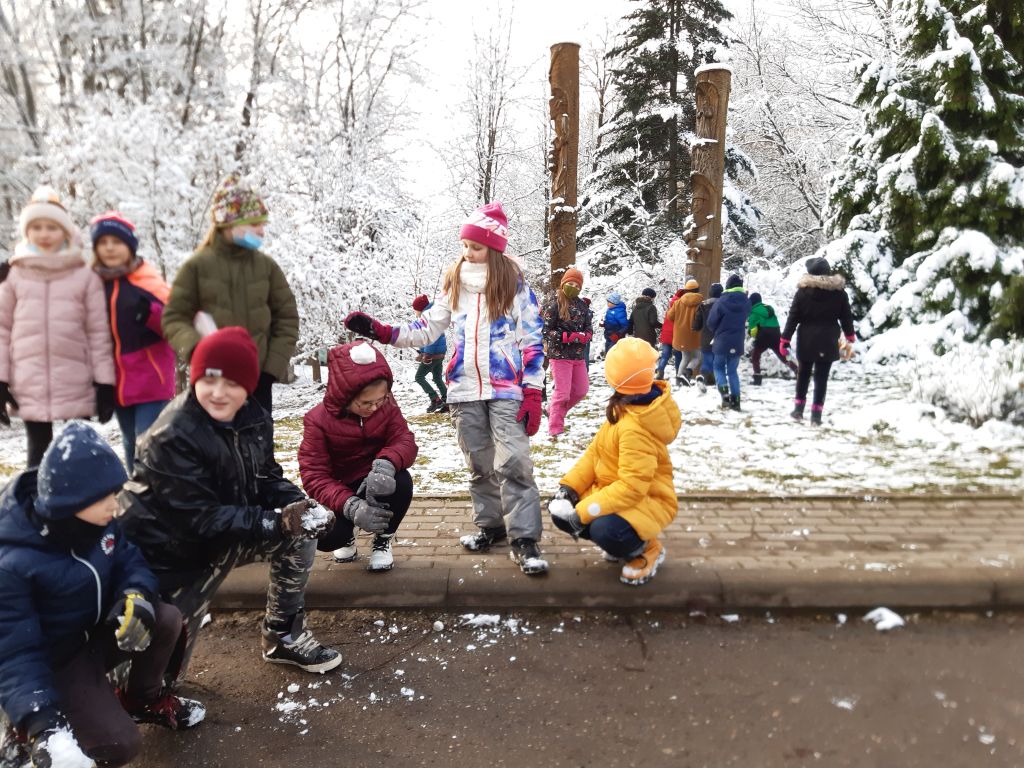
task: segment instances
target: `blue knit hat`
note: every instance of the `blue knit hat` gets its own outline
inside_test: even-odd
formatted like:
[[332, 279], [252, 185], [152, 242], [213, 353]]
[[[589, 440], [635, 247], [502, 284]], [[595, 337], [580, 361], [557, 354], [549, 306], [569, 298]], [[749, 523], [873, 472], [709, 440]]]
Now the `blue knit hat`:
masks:
[[107, 211], [94, 218], [91, 223], [91, 238], [94, 249], [99, 239], [105, 235], [115, 236], [127, 245], [133, 257], [137, 254], [138, 240], [135, 227], [124, 215], [117, 211]]
[[84, 422], [72, 421], [46, 450], [38, 469], [37, 482], [38, 494], [35, 503], [35, 511], [42, 518], [53, 521], [69, 518], [94, 503], [119, 490], [128, 478], [121, 461], [99, 434]]
[[618, 304], [622, 303], [622, 299], [621, 295], [617, 292], [613, 291], [607, 295], [607, 302], [613, 304]]

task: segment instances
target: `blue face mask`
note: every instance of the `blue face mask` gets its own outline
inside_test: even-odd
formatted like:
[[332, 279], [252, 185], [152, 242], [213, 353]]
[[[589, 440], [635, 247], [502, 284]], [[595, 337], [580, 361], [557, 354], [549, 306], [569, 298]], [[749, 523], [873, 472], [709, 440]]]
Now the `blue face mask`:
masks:
[[263, 238], [251, 232], [246, 232], [242, 237], [235, 234], [232, 235], [232, 239], [235, 245], [251, 250], [258, 250], [263, 242]]

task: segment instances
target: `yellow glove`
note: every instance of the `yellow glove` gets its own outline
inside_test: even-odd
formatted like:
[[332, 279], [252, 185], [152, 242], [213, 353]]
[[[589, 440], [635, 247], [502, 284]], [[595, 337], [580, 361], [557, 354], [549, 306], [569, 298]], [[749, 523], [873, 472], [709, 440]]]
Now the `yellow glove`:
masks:
[[755, 326], [749, 329], [749, 336], [752, 338], [756, 338], [758, 332], [759, 326]]

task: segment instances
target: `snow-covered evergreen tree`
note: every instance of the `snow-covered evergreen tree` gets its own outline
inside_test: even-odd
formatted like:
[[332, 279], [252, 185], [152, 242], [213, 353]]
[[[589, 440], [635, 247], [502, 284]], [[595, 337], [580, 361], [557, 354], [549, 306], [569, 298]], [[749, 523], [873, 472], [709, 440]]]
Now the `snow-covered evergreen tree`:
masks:
[[867, 61], [859, 68], [863, 128], [834, 178], [829, 198], [829, 243], [822, 252], [850, 277], [858, 311], [866, 315], [861, 331], [881, 330], [907, 322], [941, 321], [962, 330], [967, 337], [1024, 335], [1024, 8], [1018, 3], [947, 0], [898, 0], [896, 28], [903, 30], [894, 59]]

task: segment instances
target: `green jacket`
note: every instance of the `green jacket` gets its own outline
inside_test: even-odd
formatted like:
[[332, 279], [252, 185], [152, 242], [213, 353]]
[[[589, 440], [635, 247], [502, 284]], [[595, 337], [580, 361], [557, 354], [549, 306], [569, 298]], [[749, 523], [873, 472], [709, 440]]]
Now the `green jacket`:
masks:
[[751, 312], [748, 318], [748, 331], [758, 327], [773, 328], [779, 328], [780, 324], [773, 307], [762, 303], [758, 303], [752, 307]]
[[198, 251], [183, 264], [177, 273], [162, 318], [162, 327], [167, 340], [184, 360], [188, 360], [200, 337], [193, 324], [195, 313], [204, 311], [212, 315], [217, 327], [242, 326], [250, 332], [258, 349], [261, 371], [269, 374], [279, 381], [285, 381], [290, 361], [295, 352], [299, 329], [299, 318], [296, 302], [283, 271], [273, 259], [259, 251], [253, 251], [226, 242], [218, 231], [214, 242]]

